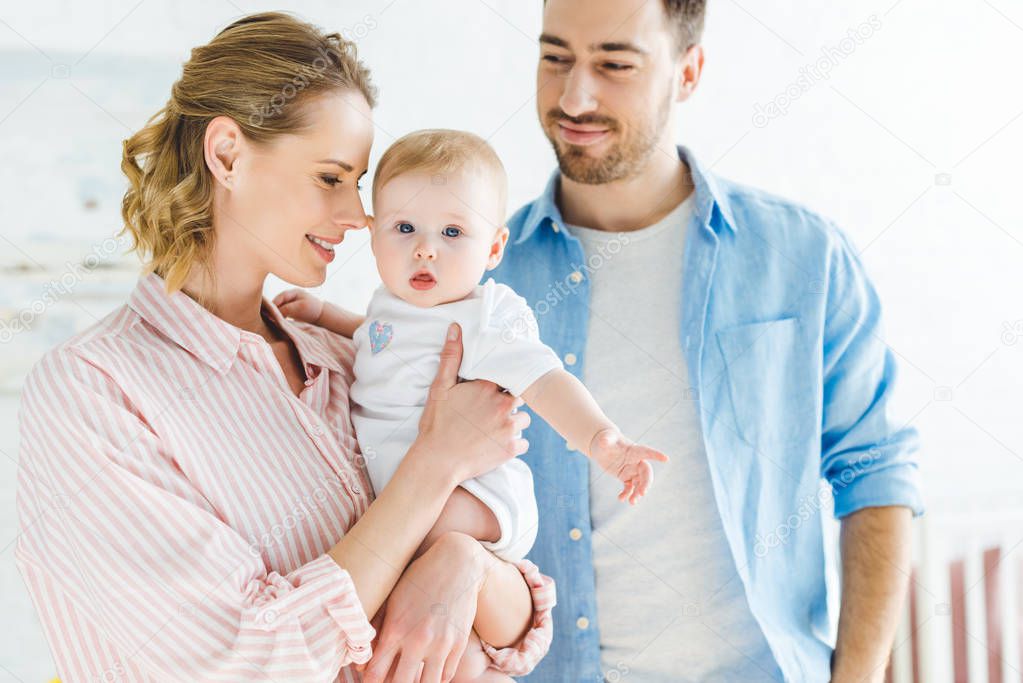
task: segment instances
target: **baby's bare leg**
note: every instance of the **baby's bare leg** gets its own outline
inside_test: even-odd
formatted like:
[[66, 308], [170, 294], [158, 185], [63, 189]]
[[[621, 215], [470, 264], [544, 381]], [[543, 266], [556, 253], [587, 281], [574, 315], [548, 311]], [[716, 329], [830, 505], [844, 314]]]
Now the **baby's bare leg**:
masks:
[[500, 537], [501, 531], [495, 515], [482, 501], [459, 485], [451, 495], [434, 526], [427, 535], [413, 557], [415, 559], [424, 552], [443, 534], [450, 531], [463, 533], [480, 541], [497, 541]]
[[497, 648], [507, 647], [519, 642], [529, 629], [533, 614], [533, 604], [530, 590], [520, 570], [514, 565], [491, 556], [493, 560], [487, 569], [487, 573], [483, 586], [479, 592], [476, 617], [473, 625], [480, 638]]
[[477, 632], [472, 631], [465, 651], [451, 683], [466, 683], [470, 682], [483, 683], [512, 683], [513, 679], [506, 675], [490, 668], [492, 663], [488, 655], [484, 651]]
[[[486, 577], [479, 595], [474, 628], [485, 641], [499, 648], [506, 647], [518, 642], [528, 629], [532, 615], [532, 600], [530, 592], [518, 568], [488, 554], [492, 561], [488, 563]], [[498, 541], [501, 531], [495, 515], [481, 500], [461, 487], [456, 487], [435, 524], [424, 540], [413, 559], [417, 557], [445, 532], [453, 531], [463, 533], [481, 541]]]

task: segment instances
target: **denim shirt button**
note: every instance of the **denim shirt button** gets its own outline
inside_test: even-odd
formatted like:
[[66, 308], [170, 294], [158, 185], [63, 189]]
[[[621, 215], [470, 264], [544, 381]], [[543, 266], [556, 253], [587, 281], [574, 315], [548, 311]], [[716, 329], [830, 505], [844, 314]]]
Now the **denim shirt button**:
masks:
[[564, 361], [567, 365], [571, 366], [575, 364], [577, 360], [576, 354], [571, 353], [567, 353], [564, 357]]
[[577, 541], [581, 539], [582, 535], [581, 529], [574, 528], [569, 531], [569, 536], [573, 541]]
[[570, 281], [575, 284], [577, 284], [581, 282], [583, 278], [582, 272], [578, 271], [573, 271], [569, 276]]
[[578, 629], [582, 630], [586, 630], [589, 625], [589, 620], [585, 617], [579, 617], [576, 622]]

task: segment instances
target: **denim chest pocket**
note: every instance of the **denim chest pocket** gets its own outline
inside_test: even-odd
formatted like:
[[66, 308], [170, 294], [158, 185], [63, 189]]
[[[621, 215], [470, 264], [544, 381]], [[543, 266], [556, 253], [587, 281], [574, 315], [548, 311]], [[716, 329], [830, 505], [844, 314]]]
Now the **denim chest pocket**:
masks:
[[772, 450], [812, 438], [817, 431], [820, 397], [815, 378], [817, 374], [800, 334], [799, 318], [789, 317], [775, 320], [745, 324], [717, 331], [716, 336], [724, 367], [737, 430], [741, 437], [760, 451]]

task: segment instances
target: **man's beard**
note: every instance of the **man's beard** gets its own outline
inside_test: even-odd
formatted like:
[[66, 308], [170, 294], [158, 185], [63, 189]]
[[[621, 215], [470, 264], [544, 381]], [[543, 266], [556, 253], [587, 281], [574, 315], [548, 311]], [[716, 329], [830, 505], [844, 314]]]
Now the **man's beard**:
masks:
[[586, 148], [566, 143], [558, 137], [558, 121], [567, 120], [579, 125], [598, 124], [606, 126], [611, 136], [621, 130], [616, 120], [601, 116], [568, 117], [558, 108], [547, 113], [547, 126], [543, 127], [552, 145], [562, 174], [574, 182], [595, 185], [608, 183], [635, 175], [643, 168], [653, 152], [669, 116], [670, 102], [664, 101], [650, 125], [637, 129], [612, 145], [604, 155], [595, 158], [587, 155]]

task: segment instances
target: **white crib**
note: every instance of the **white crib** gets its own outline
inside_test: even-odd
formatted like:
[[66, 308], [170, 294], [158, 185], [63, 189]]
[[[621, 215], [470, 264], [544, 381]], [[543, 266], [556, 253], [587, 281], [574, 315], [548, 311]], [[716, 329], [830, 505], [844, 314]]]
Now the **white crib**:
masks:
[[1020, 643], [1023, 606], [1020, 582], [1023, 578], [1023, 520], [1015, 514], [963, 512], [930, 519], [927, 515], [917, 520], [914, 566], [906, 610], [897, 632], [886, 679], [890, 683], [1023, 683], [1023, 662]]

